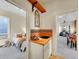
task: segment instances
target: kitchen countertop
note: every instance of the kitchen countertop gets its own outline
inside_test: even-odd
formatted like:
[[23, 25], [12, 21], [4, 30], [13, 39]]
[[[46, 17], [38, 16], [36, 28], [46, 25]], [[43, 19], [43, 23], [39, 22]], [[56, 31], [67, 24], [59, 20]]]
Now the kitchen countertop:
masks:
[[46, 39], [41, 38], [38, 40], [30, 40], [33, 42], [44, 46], [45, 45], [49, 42], [50, 38]]

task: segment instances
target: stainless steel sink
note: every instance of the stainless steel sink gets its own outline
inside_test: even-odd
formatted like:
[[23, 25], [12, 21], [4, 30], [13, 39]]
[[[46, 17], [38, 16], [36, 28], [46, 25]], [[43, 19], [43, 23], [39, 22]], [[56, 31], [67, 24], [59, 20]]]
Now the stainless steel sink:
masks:
[[51, 37], [48, 36], [40, 36], [40, 38], [47, 39]]

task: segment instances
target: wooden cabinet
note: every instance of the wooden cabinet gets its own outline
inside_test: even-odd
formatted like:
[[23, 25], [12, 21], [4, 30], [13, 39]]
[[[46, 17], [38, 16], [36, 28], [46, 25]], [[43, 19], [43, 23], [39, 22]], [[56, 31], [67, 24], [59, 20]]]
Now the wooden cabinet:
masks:
[[30, 44], [30, 59], [43, 59], [43, 46], [40, 45], [33, 42], [30, 42], [31, 46]]
[[37, 30], [33, 29], [32, 31], [31, 29], [30, 42], [30, 59], [49, 59], [50, 53], [50, 49], [51, 49], [50, 45], [51, 41], [50, 43], [52, 36], [52, 30], [50, 29], [41, 29]]
[[30, 42], [30, 59], [49, 59], [49, 43], [45, 44], [47, 45], [42, 45], [32, 42]]
[[49, 59], [49, 51], [50, 47], [49, 49], [49, 43], [45, 45], [44, 48], [44, 59]]

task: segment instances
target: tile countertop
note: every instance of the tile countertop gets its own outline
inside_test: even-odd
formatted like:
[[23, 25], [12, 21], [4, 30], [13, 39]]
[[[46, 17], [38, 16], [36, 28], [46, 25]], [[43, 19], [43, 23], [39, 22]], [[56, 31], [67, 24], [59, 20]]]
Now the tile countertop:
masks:
[[48, 43], [51, 38], [45, 39], [40, 38], [39, 40], [30, 40], [33, 42], [44, 46], [45, 45]]

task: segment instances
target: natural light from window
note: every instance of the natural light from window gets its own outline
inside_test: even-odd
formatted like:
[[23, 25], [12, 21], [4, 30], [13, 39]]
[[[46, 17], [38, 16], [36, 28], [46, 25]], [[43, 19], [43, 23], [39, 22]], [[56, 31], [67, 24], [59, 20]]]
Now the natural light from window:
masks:
[[4, 39], [8, 38], [8, 27], [9, 19], [8, 18], [4, 16], [0, 16], [0, 39]]

